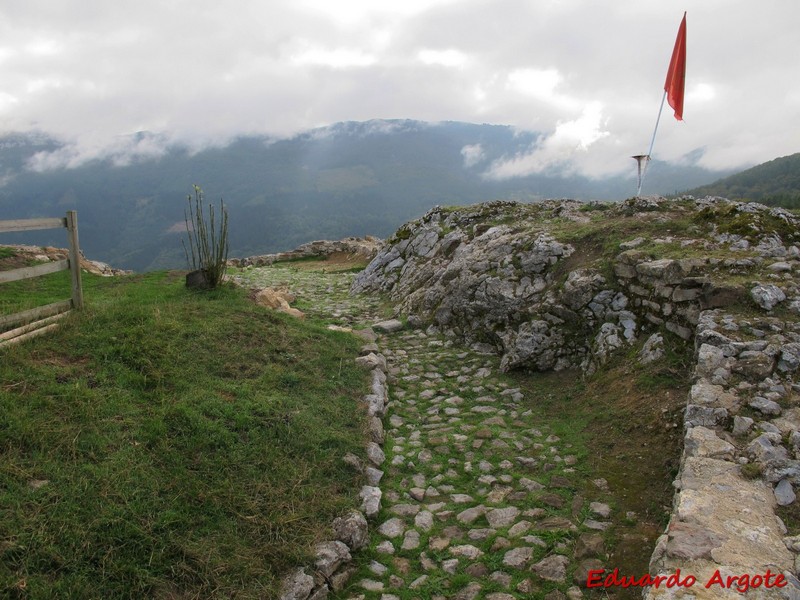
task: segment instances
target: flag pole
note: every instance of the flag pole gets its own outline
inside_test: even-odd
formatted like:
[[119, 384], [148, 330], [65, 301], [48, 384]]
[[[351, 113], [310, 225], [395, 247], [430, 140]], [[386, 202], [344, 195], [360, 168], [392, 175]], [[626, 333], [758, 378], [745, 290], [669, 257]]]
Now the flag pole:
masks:
[[639, 155], [632, 157], [638, 161], [639, 179], [636, 197], [640, 196], [642, 187], [646, 173], [648, 164], [651, 158], [659, 124], [667, 94], [666, 89], [663, 94], [653, 134], [648, 152], [646, 155]]
[[686, 13], [685, 11], [679, 28], [670, 62], [664, 87], [664, 91], [648, 153], [644, 155], [639, 155], [632, 157], [637, 160], [638, 170], [638, 180], [637, 197], [640, 196], [643, 182], [652, 153], [660, 120], [663, 110], [665, 100], [669, 101], [670, 106], [675, 110], [674, 116], [678, 121], [683, 121], [683, 109], [686, 66]]

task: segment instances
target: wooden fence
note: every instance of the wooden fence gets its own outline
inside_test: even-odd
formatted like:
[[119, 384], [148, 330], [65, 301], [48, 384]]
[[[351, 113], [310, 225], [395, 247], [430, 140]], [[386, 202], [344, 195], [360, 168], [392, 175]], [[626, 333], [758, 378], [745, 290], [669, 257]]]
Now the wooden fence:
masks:
[[5, 271], [0, 271], [0, 284], [36, 277], [69, 269], [71, 273], [71, 298], [39, 307], [0, 317], [0, 348], [49, 331], [58, 326], [57, 321], [73, 309], [79, 310], [83, 308], [83, 297], [81, 280], [77, 211], [68, 211], [65, 218], [44, 218], [0, 221], [0, 233], [66, 228], [69, 246], [69, 255], [68, 259]]

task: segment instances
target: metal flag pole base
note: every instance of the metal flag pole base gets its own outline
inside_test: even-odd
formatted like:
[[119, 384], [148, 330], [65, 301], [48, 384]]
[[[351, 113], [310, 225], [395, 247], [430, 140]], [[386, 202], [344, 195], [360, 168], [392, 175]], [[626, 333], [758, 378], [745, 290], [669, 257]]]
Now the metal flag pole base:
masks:
[[636, 197], [638, 198], [640, 196], [642, 187], [643, 179], [646, 172], [647, 166], [650, 160], [650, 155], [646, 154], [644, 155], [636, 155], [631, 157], [637, 161], [638, 177], [638, 184]]

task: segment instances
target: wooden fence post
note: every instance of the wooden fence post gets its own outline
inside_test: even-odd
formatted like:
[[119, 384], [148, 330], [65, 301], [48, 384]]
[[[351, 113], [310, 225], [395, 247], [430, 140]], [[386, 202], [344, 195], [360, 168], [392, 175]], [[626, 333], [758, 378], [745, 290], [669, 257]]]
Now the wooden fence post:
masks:
[[66, 223], [68, 232], [69, 246], [69, 254], [72, 288], [72, 300], [73, 308], [80, 311], [83, 307], [83, 297], [81, 279], [81, 272], [79, 246], [77, 210], [69, 210], [66, 215]]

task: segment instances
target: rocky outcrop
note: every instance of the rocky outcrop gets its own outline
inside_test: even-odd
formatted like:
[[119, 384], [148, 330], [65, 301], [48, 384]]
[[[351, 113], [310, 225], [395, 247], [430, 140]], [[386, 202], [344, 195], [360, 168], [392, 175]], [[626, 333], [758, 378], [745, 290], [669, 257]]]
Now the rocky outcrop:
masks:
[[[399, 311], [421, 318], [473, 345], [480, 345], [503, 354], [503, 367], [531, 366], [540, 370], [561, 369], [580, 364], [590, 354], [585, 341], [592, 326], [600, 324], [588, 304], [594, 301], [597, 311], [615, 311], [615, 326], [633, 317], [624, 311], [624, 300], [612, 294], [599, 295], [605, 283], [603, 276], [592, 270], [573, 271], [564, 283], [559, 277], [566, 274], [559, 268], [575, 251], [574, 246], [559, 241], [548, 231], [520, 231], [519, 219], [523, 205], [506, 202], [493, 203], [453, 210], [434, 208], [421, 219], [402, 228], [354, 282], [353, 292], [377, 291], [386, 292], [397, 302]], [[577, 203], [560, 204], [552, 210], [577, 207]]]
[[352, 237], [334, 241], [324, 240], [313, 241], [301, 245], [294, 250], [272, 254], [253, 256], [245, 258], [233, 258], [228, 260], [228, 265], [233, 267], [262, 266], [267, 266], [277, 262], [314, 258], [322, 258], [337, 254], [342, 254], [357, 258], [371, 260], [378, 252], [382, 244], [380, 239], [369, 236], [362, 238]]
[[[549, 201], [534, 206], [502, 201], [455, 209], [434, 208], [423, 217], [402, 227], [354, 282], [352, 292], [385, 291], [397, 304], [398, 311], [419, 319], [470, 344], [500, 353], [504, 369], [523, 367], [536, 370], [557, 370], [579, 366], [590, 373], [606, 360], [608, 353], [634, 342], [643, 330], [661, 328], [689, 340], [702, 309], [739, 302], [747, 295], [745, 290], [715, 281], [716, 273], [749, 272], [772, 256], [797, 256], [797, 246], [788, 249], [774, 236], [765, 236], [756, 246], [740, 235], [718, 234], [714, 242], [701, 238], [655, 240], [664, 245], [680, 245], [696, 255], [688, 258], [660, 258], [651, 250], [638, 249], [644, 238], [621, 242], [612, 256], [601, 256], [574, 234], [587, 220], [586, 205], [572, 201]], [[704, 210], [713, 210], [721, 202], [711, 199], [693, 202], [690, 208], [658, 199], [634, 199], [602, 211], [606, 220], [635, 219], [650, 212], [668, 222], [670, 209], [700, 222]], [[774, 307], [783, 292], [760, 288], [754, 297]], [[796, 229], [797, 220], [787, 211], [763, 208], [774, 218]], [[734, 258], [705, 257], [702, 251], [724, 246], [733, 248]], [[726, 202], [723, 206], [753, 214], [753, 206]], [[735, 257], [736, 250], [748, 250], [742, 258]]]

